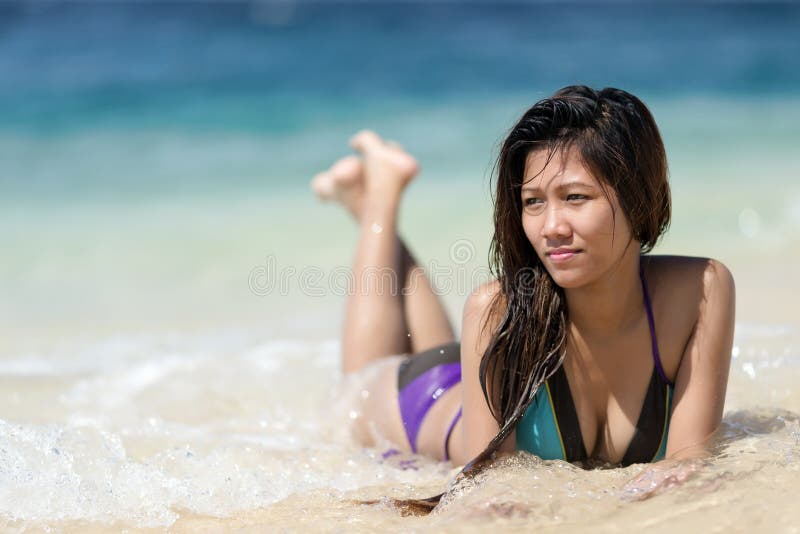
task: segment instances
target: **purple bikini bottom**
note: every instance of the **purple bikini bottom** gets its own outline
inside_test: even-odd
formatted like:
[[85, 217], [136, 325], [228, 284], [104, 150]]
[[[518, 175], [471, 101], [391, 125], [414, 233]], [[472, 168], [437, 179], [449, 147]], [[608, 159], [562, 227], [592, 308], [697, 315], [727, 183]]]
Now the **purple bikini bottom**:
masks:
[[[460, 348], [458, 342], [434, 348], [412, 357], [401, 365], [398, 373], [399, 405], [401, 415], [410, 446], [413, 452], [417, 453], [417, 438], [423, 419], [436, 401], [449, 389], [461, 381]], [[462, 413], [460, 408], [447, 430], [444, 446], [444, 459], [449, 461], [448, 443], [453, 430]]]

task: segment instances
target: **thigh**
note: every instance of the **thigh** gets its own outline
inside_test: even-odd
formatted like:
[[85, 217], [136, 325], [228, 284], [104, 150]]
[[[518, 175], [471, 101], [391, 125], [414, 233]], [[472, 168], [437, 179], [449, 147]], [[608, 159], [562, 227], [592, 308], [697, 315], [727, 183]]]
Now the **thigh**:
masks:
[[[443, 364], [460, 362], [460, 345], [456, 342], [442, 345], [412, 356], [394, 356], [373, 364], [363, 371], [370, 373], [357, 393], [359, 406], [358, 413], [353, 429], [356, 439], [365, 446], [392, 446], [408, 453], [412, 450], [404, 424], [399, 402], [399, 391], [415, 380], [426, 375], [431, 368]], [[423, 416], [417, 437], [418, 453], [442, 460], [444, 451], [444, 441], [451, 422], [461, 405], [461, 389], [459, 383], [445, 391]]]
[[381, 446], [387, 441], [397, 448], [403, 451], [411, 451], [410, 446], [406, 437], [398, 402], [398, 367], [407, 358], [402, 356], [394, 356], [374, 365], [379, 366], [368, 380], [360, 394], [360, 415], [355, 422], [354, 433], [357, 440], [365, 446]]

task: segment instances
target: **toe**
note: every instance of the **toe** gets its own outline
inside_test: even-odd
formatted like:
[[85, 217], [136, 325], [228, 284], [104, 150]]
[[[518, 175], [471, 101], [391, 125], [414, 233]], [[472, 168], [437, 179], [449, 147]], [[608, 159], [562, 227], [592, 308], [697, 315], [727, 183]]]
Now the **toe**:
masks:
[[350, 141], [351, 146], [356, 150], [360, 152], [367, 152], [380, 147], [383, 145], [383, 140], [374, 132], [370, 130], [362, 130], [353, 136]]
[[333, 181], [330, 172], [323, 172], [315, 175], [311, 181], [310, 185], [313, 192], [319, 197], [323, 199], [326, 199], [331, 197], [333, 193]]
[[399, 149], [397, 150], [405, 151], [404, 147], [401, 144], [396, 141], [392, 140], [386, 140], [386, 145], [392, 148]]
[[356, 156], [347, 156], [337, 161], [331, 168], [332, 173], [339, 176], [354, 176], [362, 174], [363, 167], [361, 159]]

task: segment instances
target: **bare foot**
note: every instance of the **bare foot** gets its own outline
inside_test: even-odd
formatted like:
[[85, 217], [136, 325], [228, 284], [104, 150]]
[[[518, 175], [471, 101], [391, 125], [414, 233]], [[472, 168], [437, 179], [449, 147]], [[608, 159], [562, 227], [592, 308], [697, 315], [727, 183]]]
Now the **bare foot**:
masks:
[[334, 200], [345, 206], [357, 220], [359, 216], [364, 193], [364, 184], [363, 177], [364, 167], [361, 159], [356, 156], [347, 156], [337, 161], [328, 170], [314, 176], [311, 182], [311, 189], [322, 201]]
[[365, 188], [368, 193], [379, 192], [399, 195], [418, 172], [419, 166], [416, 160], [410, 155], [397, 143], [385, 141], [374, 132], [366, 129], [357, 133], [350, 141], [351, 146], [363, 155]]

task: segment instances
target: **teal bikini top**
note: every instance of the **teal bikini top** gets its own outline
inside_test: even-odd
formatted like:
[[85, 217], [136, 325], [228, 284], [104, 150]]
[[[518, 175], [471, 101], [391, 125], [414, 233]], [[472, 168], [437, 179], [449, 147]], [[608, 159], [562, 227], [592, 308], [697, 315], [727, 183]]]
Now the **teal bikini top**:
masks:
[[[546, 460], [559, 459], [571, 462], [586, 460], [588, 456], [584, 445], [577, 414], [563, 365], [559, 367], [555, 372], [540, 388], [516, 428], [516, 445], [518, 450], [525, 450]], [[648, 463], [663, 459], [665, 455], [674, 390], [674, 386], [665, 376], [660, 360], [651, 305], [643, 273], [640, 273], [651, 338], [654, 367], [649, 386], [633, 437], [621, 462], [624, 467], [635, 463]]]

